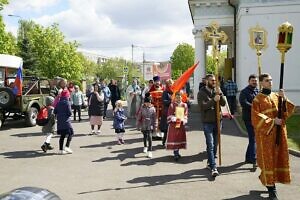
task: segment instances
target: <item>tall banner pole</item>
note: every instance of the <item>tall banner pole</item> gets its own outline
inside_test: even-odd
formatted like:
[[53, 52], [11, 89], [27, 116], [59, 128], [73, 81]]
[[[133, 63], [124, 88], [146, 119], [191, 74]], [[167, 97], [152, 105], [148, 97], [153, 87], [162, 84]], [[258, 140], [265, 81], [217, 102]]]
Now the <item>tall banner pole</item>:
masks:
[[[216, 90], [220, 90], [219, 81], [219, 67], [220, 45], [226, 41], [228, 37], [224, 31], [219, 31], [219, 24], [216, 22], [212, 22], [209, 27], [210, 28], [206, 28], [202, 33], [205, 41], [210, 41], [212, 45], [212, 53], [215, 66]], [[220, 114], [220, 104], [218, 100], [216, 103], [216, 118], [217, 122], [218, 140], [218, 152], [219, 164], [221, 167], [222, 162], [221, 149], [221, 135]]]
[[[278, 27], [278, 38], [277, 49], [281, 52], [281, 56], [280, 75], [280, 79], [279, 90], [283, 89], [284, 68], [285, 58], [285, 53], [292, 47], [293, 27], [289, 22], [285, 22]], [[284, 110], [283, 101], [282, 97], [279, 97], [278, 106], [278, 116], [276, 116], [280, 119], [282, 118], [282, 114]], [[281, 126], [279, 125], [277, 125], [276, 140], [276, 145], [279, 145], [280, 143], [281, 131]]]

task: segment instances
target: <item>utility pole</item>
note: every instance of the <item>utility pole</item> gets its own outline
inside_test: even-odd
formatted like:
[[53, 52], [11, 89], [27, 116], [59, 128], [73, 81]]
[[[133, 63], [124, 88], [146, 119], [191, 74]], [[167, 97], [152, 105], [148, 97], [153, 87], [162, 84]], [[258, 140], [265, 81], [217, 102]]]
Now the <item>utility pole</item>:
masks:
[[143, 50], [143, 66], [142, 64], [143, 70], [142, 68], [143, 75], [143, 79], [145, 79], [145, 53]]
[[22, 18], [22, 17], [18, 15], [9, 14], [6, 16], [19, 18], [20, 26], [22, 34], [21, 33], [22, 37], [22, 40], [24, 40], [24, 31], [25, 31], [22, 22], [21, 24]]
[[133, 63], [133, 51], [134, 45], [133, 44], [131, 45], [132, 49], [132, 68], [134, 66]]

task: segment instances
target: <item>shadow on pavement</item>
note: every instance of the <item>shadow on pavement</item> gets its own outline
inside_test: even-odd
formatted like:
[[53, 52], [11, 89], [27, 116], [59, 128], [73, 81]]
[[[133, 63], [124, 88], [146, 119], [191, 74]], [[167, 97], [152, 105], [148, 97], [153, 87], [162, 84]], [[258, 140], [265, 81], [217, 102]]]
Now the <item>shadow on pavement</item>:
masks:
[[30, 132], [28, 133], [23, 133], [13, 134], [9, 136], [22, 137], [31, 137], [42, 136], [46, 136], [46, 134], [41, 132], [33, 132], [35, 133]]
[[255, 169], [252, 167], [241, 167], [247, 164], [243, 163], [245, 162], [241, 162], [228, 166], [222, 166], [218, 167], [218, 170], [222, 176], [225, 175], [229, 175], [241, 173], [249, 173], [249, 171], [251, 172], [255, 172], [256, 167]]
[[[86, 146], [82, 146], [79, 148], [93, 148], [104, 147], [108, 147], [117, 145], [117, 141], [115, 139], [114, 141], [104, 142], [103, 142], [100, 144], [95, 144]], [[126, 139], [125, 141], [125, 145], [128, 144], [133, 144], [138, 142], [142, 142], [142, 138], [134, 138], [132, 139]]]
[[35, 150], [31, 150], [33, 151], [22, 151], [6, 152], [0, 154], [1, 155], [2, 155], [6, 158], [10, 159], [27, 158], [34, 158], [48, 156], [57, 155], [54, 153], [45, 153], [40, 150], [41, 151]]
[[141, 152], [141, 147], [137, 147], [137, 148], [128, 149], [124, 149], [116, 151], [112, 151], [111, 153], [120, 153], [116, 156], [110, 157], [105, 157], [97, 160], [91, 161], [94, 162], [104, 162], [110, 160], [120, 160], [121, 162], [128, 158], [135, 158], [137, 154]]
[[225, 200], [257, 200], [270, 199], [267, 197], [262, 197], [261, 194], [268, 194], [268, 192], [266, 191], [260, 191], [253, 190], [249, 191], [249, 194], [235, 197], [231, 198], [222, 199]]
[[92, 191], [88, 191], [77, 193], [80, 195], [91, 193], [101, 192], [112, 191], [116, 191], [133, 189], [149, 187], [164, 185], [182, 184], [194, 182], [205, 181], [214, 181], [214, 177], [211, 177], [210, 172], [205, 168], [201, 169], [191, 170], [190, 171], [184, 172], [180, 174], [160, 175], [158, 176], [148, 176], [135, 178], [131, 180], [128, 180], [127, 183], [133, 184], [137, 184], [146, 183], [143, 185], [129, 187], [117, 188], [111, 188], [101, 189]]
[[[157, 163], [166, 162], [170, 163], [171, 162], [175, 162], [172, 154], [167, 156], [155, 158], [155, 151], [154, 154], [154, 158], [149, 159], [148, 157], [146, 160], [134, 161], [122, 164], [120, 165], [122, 166], [141, 165], [149, 166], [157, 164]], [[193, 155], [187, 156], [183, 156], [175, 163], [180, 164], [186, 164], [190, 163], [204, 161], [202, 160], [206, 159], [206, 152], [201, 152], [201, 153]], [[146, 158], [146, 153], [145, 156]]]

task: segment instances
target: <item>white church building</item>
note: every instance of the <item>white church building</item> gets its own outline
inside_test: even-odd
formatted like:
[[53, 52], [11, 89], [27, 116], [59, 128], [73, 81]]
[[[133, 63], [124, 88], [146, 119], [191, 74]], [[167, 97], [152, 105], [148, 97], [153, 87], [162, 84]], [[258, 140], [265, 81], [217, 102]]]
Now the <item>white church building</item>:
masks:
[[199, 83], [206, 73], [205, 68], [205, 64], [206, 53], [209, 43], [203, 39], [202, 34], [204, 29], [208, 27], [213, 22], [217, 22], [220, 26], [220, 30], [225, 32], [228, 36], [226, 43], [228, 51], [227, 56], [231, 76], [237, 83], [240, 90], [247, 86], [249, 74], [258, 74], [258, 59], [256, 54], [256, 50], [251, 48], [249, 44], [250, 40], [250, 36], [249, 32], [251, 28], [262, 27], [265, 31], [267, 47], [262, 52], [261, 59], [262, 73], [270, 73], [273, 79], [273, 90], [275, 91], [279, 89], [280, 74], [281, 54], [277, 48], [278, 34], [278, 27], [283, 23], [287, 21], [294, 27], [293, 32], [293, 41], [292, 48], [285, 54], [284, 77], [283, 86], [289, 99], [293, 101], [298, 106], [300, 106], [300, 0], [188, 0], [192, 20], [194, 24], [193, 32], [195, 40], [195, 56], [196, 62], [200, 60], [200, 66], [198, 66], [194, 74], [194, 94], [197, 94]]

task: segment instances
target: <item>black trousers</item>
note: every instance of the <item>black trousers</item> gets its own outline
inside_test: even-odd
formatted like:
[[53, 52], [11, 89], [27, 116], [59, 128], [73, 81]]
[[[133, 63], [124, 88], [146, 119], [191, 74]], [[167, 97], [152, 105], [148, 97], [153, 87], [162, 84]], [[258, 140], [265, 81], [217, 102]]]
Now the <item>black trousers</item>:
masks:
[[145, 147], [147, 147], [147, 140], [148, 142], [148, 151], [152, 151], [152, 131], [148, 130], [144, 130], [146, 131], [142, 131], [143, 135], [144, 148]]
[[105, 119], [106, 115], [106, 114], [109, 102], [105, 103], [104, 104], [104, 112], [103, 116]]
[[74, 133], [72, 128], [69, 129], [57, 130], [57, 134], [60, 135], [59, 144], [59, 150], [63, 150], [64, 142], [65, 137], [68, 136], [67, 138], [66, 147], [69, 147]]
[[117, 100], [111, 100], [111, 102], [113, 110], [113, 112], [116, 106], [115, 104]]
[[74, 120], [76, 120], [76, 112], [78, 112], [78, 117], [80, 121], [81, 119], [81, 105], [73, 105], [73, 112]]

